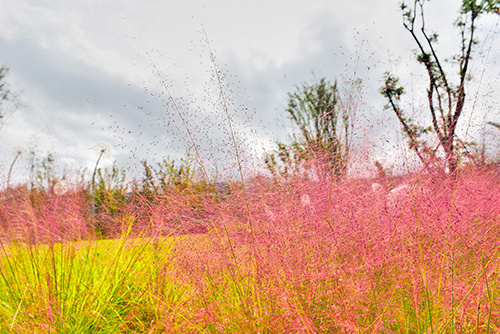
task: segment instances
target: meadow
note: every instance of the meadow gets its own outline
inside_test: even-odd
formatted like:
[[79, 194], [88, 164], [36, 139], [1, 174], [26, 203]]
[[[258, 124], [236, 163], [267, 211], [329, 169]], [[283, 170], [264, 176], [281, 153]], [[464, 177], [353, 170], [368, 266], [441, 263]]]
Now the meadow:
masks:
[[122, 186], [102, 187], [96, 197], [95, 215], [89, 209], [90, 199], [85, 185], [74, 185], [63, 193], [52, 187], [34, 190], [22, 185], [4, 191], [1, 198], [0, 305], [0, 332], [5, 333], [495, 333], [500, 331], [500, 191], [500, 178], [492, 168], [462, 168], [454, 182], [443, 176], [423, 175], [410, 177], [410, 184], [427, 186], [431, 193], [428, 198], [408, 197], [401, 212], [389, 213], [385, 207], [385, 193], [372, 192], [371, 184], [376, 181], [389, 190], [399, 182], [396, 178], [343, 178], [318, 181], [297, 177], [282, 179], [262, 175], [249, 178], [245, 183], [229, 182], [221, 188], [202, 181], [188, 180], [154, 189], [143, 186], [129, 192]]
[[[224, 4], [213, 31], [221, 27], [228, 46], [220, 62], [212, 46], [210, 30], [200, 20], [199, 41], [192, 39], [179, 67], [175, 55], [182, 48], [183, 28], [162, 29], [152, 14], [157, 11], [162, 23], [171, 21], [151, 4], [102, 8], [86, 3], [65, 15], [66, 6], [15, 6], [31, 14], [25, 19], [16, 18], [3, 44], [15, 58], [14, 65], [29, 61], [14, 77], [17, 84], [29, 82], [30, 104], [24, 108], [3, 80], [9, 67], [0, 67], [0, 131], [7, 123], [10, 106], [24, 109], [18, 133], [5, 141], [4, 146], [32, 132], [29, 150], [13, 145], [13, 161], [2, 163], [0, 185], [0, 333], [416, 333], [500, 333], [500, 168], [497, 141], [485, 125], [497, 127], [497, 82], [494, 38], [498, 33], [499, 0], [478, 1], [464, 0], [454, 9], [448, 4], [430, 17], [423, 0], [398, 3], [410, 46], [394, 28], [391, 16], [369, 6], [341, 5], [339, 1], [326, 11], [321, 4], [252, 6], [276, 22], [271, 30], [248, 10], [242, 10], [244, 27], [251, 35], [241, 35], [231, 8], [245, 8]], [[96, 138], [113, 138], [114, 146], [103, 141], [92, 148], [99, 154], [92, 174], [85, 170], [65, 174], [81, 158], [90, 166], [83, 149]], [[277, 141], [267, 123], [278, 109], [286, 113], [286, 143]], [[72, 151], [58, 159], [55, 153], [42, 158], [36, 149], [38, 134], [47, 134], [51, 148], [66, 147]], [[184, 17], [185, 4], [167, 9], [182, 21], [195, 22], [218, 11], [215, 5]], [[334, 82], [315, 76], [311, 83], [296, 84], [308, 67], [341, 72]], [[111, 169], [99, 168], [100, 159], [111, 159], [113, 147], [120, 147], [122, 169], [115, 160]], [[457, 9], [453, 35], [442, 26]], [[289, 8], [306, 12], [311, 23], [300, 22]], [[97, 21], [105, 22], [113, 43], [108, 43]], [[436, 31], [427, 29], [425, 17], [439, 20]], [[168, 153], [180, 157], [185, 149], [186, 157], [174, 162], [163, 155]], [[52, 34], [61, 30], [76, 33], [75, 37]], [[90, 21], [78, 15], [92, 8]], [[115, 50], [122, 37], [132, 42]], [[479, 21], [480, 16], [494, 16], [496, 21]], [[290, 40], [285, 30], [301, 32]], [[274, 6], [285, 21], [272, 16]], [[162, 40], [160, 46], [151, 49], [146, 45]], [[404, 157], [395, 150], [406, 145]], [[128, 54], [135, 68], [126, 66]], [[148, 21], [131, 20], [136, 14]], [[260, 26], [255, 32], [247, 22]], [[176, 50], [163, 56], [160, 50]], [[40, 25], [47, 16], [48, 28]], [[446, 43], [437, 45], [440, 34]], [[394, 44], [399, 56], [389, 49]], [[44, 121], [34, 121], [39, 113]]]

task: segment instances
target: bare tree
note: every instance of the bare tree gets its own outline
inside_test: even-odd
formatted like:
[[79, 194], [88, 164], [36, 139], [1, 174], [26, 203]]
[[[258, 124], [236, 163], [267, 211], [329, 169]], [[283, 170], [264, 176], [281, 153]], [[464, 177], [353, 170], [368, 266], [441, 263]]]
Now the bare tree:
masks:
[[[493, 12], [499, 13], [500, 0], [462, 0], [460, 15], [455, 24], [460, 33], [461, 39], [460, 52], [452, 58], [451, 63], [458, 67], [458, 84], [452, 84], [449, 79], [451, 75], [443, 69], [443, 64], [435, 49], [439, 34], [429, 32], [426, 28], [424, 6], [426, 0], [414, 0], [411, 8], [403, 2], [400, 7], [403, 13], [403, 25], [410, 34], [417, 45], [417, 61], [425, 67], [429, 83], [427, 90], [428, 109], [432, 120], [432, 125], [427, 127], [417, 125], [414, 120], [403, 111], [399, 103], [401, 97], [404, 93], [404, 88], [399, 85], [398, 78], [386, 71], [385, 78], [385, 84], [380, 90], [381, 94], [387, 98], [389, 103], [386, 107], [393, 110], [402, 126], [403, 132], [408, 139], [410, 148], [414, 150], [426, 167], [431, 163], [437, 160], [436, 155], [439, 148], [444, 151], [445, 163], [451, 174], [455, 175], [458, 165], [457, 150], [463, 149], [467, 150], [468, 143], [464, 143], [457, 138], [456, 131], [458, 121], [463, 111], [465, 100], [465, 87], [474, 47], [477, 43], [475, 36], [477, 20], [482, 13]], [[433, 148], [424, 137], [425, 133], [437, 135], [438, 145]]]

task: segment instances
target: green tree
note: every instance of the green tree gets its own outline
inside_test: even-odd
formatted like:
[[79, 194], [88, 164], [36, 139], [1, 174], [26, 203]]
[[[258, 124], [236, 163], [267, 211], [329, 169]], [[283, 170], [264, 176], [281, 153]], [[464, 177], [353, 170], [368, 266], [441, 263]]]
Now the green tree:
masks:
[[292, 144], [277, 143], [278, 149], [266, 156], [266, 164], [271, 171], [282, 176], [286, 176], [315, 168], [319, 177], [326, 175], [341, 175], [345, 173], [347, 168], [356, 104], [351, 102], [356, 100], [360, 92], [361, 86], [361, 80], [352, 81], [349, 89], [343, 92], [339, 88], [337, 82], [332, 84], [324, 77], [309, 84], [302, 84], [296, 87], [296, 91], [288, 94], [288, 105], [286, 109], [287, 116], [297, 128], [299, 132], [292, 135]]
[[[456, 130], [459, 119], [462, 114], [465, 102], [466, 83], [468, 76], [474, 47], [477, 43], [475, 35], [477, 21], [481, 14], [489, 12], [499, 12], [500, 0], [462, 0], [460, 14], [455, 23], [461, 37], [460, 51], [449, 61], [452, 66], [458, 66], [458, 83], [453, 84], [449, 79], [453, 76], [444, 69], [442, 60], [438, 55], [435, 47], [438, 40], [438, 34], [434, 32], [430, 33], [426, 28], [424, 6], [426, 0], [414, 0], [411, 8], [403, 2], [400, 6], [403, 14], [403, 25], [410, 34], [417, 45], [417, 61], [425, 67], [429, 83], [427, 90], [428, 109], [431, 117], [431, 125], [426, 127], [417, 124], [400, 106], [400, 99], [404, 92], [404, 88], [400, 85], [397, 77], [388, 72], [385, 73], [385, 84], [380, 90], [381, 94], [387, 98], [389, 103], [386, 108], [393, 110], [401, 124], [404, 135], [408, 138], [410, 148], [414, 150], [426, 167], [438, 161], [438, 148], [442, 149], [444, 153], [444, 161], [451, 174], [455, 175], [458, 165], [458, 156], [467, 152], [472, 143], [466, 143], [457, 138]], [[438, 140], [438, 145], [434, 148], [426, 138], [426, 134], [434, 134]]]

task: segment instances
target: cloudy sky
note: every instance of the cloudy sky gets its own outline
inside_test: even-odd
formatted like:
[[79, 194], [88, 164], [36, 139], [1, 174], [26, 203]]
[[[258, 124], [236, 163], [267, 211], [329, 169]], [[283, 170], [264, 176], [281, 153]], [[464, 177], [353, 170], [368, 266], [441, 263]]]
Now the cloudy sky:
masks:
[[[287, 93], [294, 90], [294, 85], [312, 80], [313, 75], [341, 81], [360, 77], [363, 81], [363, 95], [360, 100], [355, 131], [357, 166], [365, 166], [375, 159], [390, 160], [405, 156], [395, 117], [383, 107], [385, 103], [378, 93], [384, 71], [392, 71], [400, 76], [407, 89], [408, 106], [425, 112], [425, 73], [411, 56], [415, 45], [404, 28], [397, 0], [305, 1], [256, 0], [250, 1], [212, 0], [161, 1], [117, 0], [50, 1], [0, 0], [0, 64], [11, 68], [6, 80], [17, 94], [22, 105], [5, 119], [1, 132], [0, 163], [3, 181], [13, 158], [11, 151], [22, 146], [38, 150], [40, 157], [52, 152], [59, 166], [70, 169], [82, 167], [92, 170], [98, 155], [99, 143], [108, 142], [113, 146], [113, 157], [103, 161], [103, 166], [133, 167], [143, 160], [157, 162], [168, 156], [178, 159], [196, 147], [208, 167], [228, 170], [236, 163], [234, 147], [249, 161], [257, 161], [264, 150], [272, 148], [272, 141], [286, 139], [288, 123], [284, 115]], [[498, 80], [500, 76], [498, 26], [500, 16], [491, 14], [479, 21], [479, 46], [472, 65], [472, 79], [461, 131], [463, 138], [486, 134], [491, 151], [499, 137], [494, 130], [484, 126], [484, 121], [500, 121]], [[443, 0], [427, 3], [429, 30], [440, 31], [439, 53], [445, 57], [456, 53], [459, 40], [453, 23], [457, 17], [458, 0]], [[27, 163], [22, 160], [14, 170], [17, 179], [27, 176]]]

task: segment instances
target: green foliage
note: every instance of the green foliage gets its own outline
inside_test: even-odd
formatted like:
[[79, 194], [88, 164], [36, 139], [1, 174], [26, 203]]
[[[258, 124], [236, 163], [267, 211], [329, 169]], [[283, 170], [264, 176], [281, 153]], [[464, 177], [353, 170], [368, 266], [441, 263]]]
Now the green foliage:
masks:
[[473, 0], [463, 0], [461, 8], [461, 14], [466, 15], [471, 14], [477, 17], [482, 14], [488, 12], [498, 12], [500, 8], [500, 0], [483, 0], [479, 1]]
[[[142, 164], [144, 173], [141, 180], [137, 181], [133, 186], [130, 202], [142, 221], [147, 222], [150, 227], [163, 226], [159, 229], [165, 233], [177, 232], [193, 229], [204, 230], [210, 219], [217, 211], [217, 203], [224, 199], [231, 190], [222, 184], [216, 184], [207, 182], [202, 171], [196, 167], [196, 160], [190, 154], [178, 161], [168, 158], [152, 166], [143, 160]], [[155, 208], [162, 207], [160, 215]]]
[[119, 219], [124, 213], [125, 208], [127, 201], [127, 192], [128, 186], [126, 180], [125, 170], [114, 166], [110, 169], [103, 170], [100, 168], [97, 169], [97, 181], [92, 189], [94, 201], [94, 212], [94, 216], [92, 216], [94, 232], [98, 237], [110, 236], [120, 232], [121, 226], [117, 226]]
[[144, 161], [142, 163], [144, 170], [144, 175], [139, 189], [137, 189], [141, 195], [151, 200], [156, 195], [171, 193], [172, 191], [179, 192], [190, 190], [196, 192], [214, 192], [214, 187], [209, 184], [203, 176], [202, 172], [196, 168], [195, 159], [188, 153], [186, 157], [182, 158], [177, 161], [168, 157], [162, 161], [153, 166]]
[[295, 93], [288, 93], [288, 106], [286, 110], [289, 116], [299, 128], [304, 140], [308, 143], [319, 141], [323, 141], [334, 146], [336, 145], [336, 131], [338, 114], [335, 109], [339, 101], [337, 83], [332, 84], [327, 82], [325, 78], [321, 78], [320, 80], [311, 85], [302, 84]]
[[196, 176], [195, 169], [193, 166], [193, 160], [188, 154], [188, 158], [180, 158], [178, 167], [176, 161], [167, 157], [163, 161], [156, 164], [156, 167], [148, 165], [146, 160], [142, 162], [145, 174], [143, 181], [143, 189], [153, 192], [160, 193], [169, 188], [177, 188], [184, 189], [189, 187], [196, 182]]
[[385, 86], [380, 89], [380, 93], [384, 96], [388, 98], [390, 100], [394, 100], [399, 101], [401, 96], [404, 94], [404, 88], [401, 86], [399, 86], [399, 78], [392, 76], [389, 72], [385, 72], [384, 76], [385, 82]]
[[124, 203], [126, 198], [127, 186], [125, 177], [126, 177], [124, 169], [120, 169], [114, 165], [110, 170], [105, 168], [104, 172], [100, 167], [97, 171], [98, 176], [95, 188], [97, 207], [105, 207], [107, 211], [114, 212], [118, 207], [120, 203]]
[[302, 84], [296, 87], [296, 91], [288, 94], [288, 104], [286, 111], [289, 118], [299, 130], [298, 134], [292, 135], [292, 144], [277, 143], [277, 150], [267, 155], [265, 161], [269, 169], [274, 173], [285, 177], [298, 173], [307, 172], [316, 167], [318, 176], [324, 173], [328, 175], [342, 175], [346, 171], [348, 160], [351, 133], [355, 111], [355, 107], [351, 102], [359, 95], [361, 84], [359, 79], [351, 83], [351, 90], [342, 96], [341, 95], [337, 82], [332, 84], [324, 77], [309, 84]]

